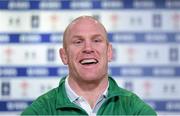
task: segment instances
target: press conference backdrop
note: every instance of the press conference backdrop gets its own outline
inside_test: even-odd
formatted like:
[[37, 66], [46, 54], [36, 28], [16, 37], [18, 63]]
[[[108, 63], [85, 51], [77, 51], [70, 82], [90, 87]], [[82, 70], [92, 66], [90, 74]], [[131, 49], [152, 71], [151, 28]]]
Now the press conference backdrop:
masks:
[[61, 0], [2, 0], [0, 2], [0, 114], [18, 114], [40, 95], [55, 87], [57, 87], [60, 79], [68, 73], [67, 67], [63, 65], [59, 57], [58, 50], [62, 45], [62, 34], [67, 24], [75, 18], [81, 15], [89, 15], [93, 16], [102, 22], [105, 26], [107, 28], [109, 41], [113, 44], [113, 60], [109, 66], [109, 73], [118, 83], [122, 87], [134, 92], [138, 95], [154, 108], [159, 114], [180, 114], [180, 0], [101, 0], [81, 0], [79, 1]]

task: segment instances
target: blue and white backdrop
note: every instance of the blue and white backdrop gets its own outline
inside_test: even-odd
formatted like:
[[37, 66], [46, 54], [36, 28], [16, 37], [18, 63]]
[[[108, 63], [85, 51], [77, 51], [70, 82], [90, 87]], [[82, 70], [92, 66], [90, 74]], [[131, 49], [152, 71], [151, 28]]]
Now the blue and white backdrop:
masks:
[[58, 86], [59, 80], [68, 73], [67, 67], [62, 64], [58, 54], [58, 50], [62, 45], [62, 33], [69, 22], [73, 19], [81, 15], [92, 15], [101, 21], [107, 29], [110, 42], [113, 44], [113, 50], [114, 54], [113, 59], [109, 66], [109, 74], [115, 78], [120, 86], [136, 93], [156, 110], [160, 114], [180, 114], [180, 0], [93, 0], [80, 0], [76, 1], [66, 0], [1, 0], [0, 3], [0, 114], [18, 114], [32, 102], [35, 98], [53, 88]]

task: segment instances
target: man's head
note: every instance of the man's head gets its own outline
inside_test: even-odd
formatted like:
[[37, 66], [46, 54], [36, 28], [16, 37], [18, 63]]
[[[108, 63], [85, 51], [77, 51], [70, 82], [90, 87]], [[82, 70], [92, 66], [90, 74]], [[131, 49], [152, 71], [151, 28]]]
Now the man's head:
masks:
[[76, 21], [80, 20], [86, 18], [84, 19], [88, 19], [94, 21], [94, 22], [99, 24], [103, 29], [107, 40], [107, 44], [109, 42], [107, 36], [107, 32], [103, 25], [97, 20], [93, 17], [89, 16], [81, 16], [77, 18], [72, 21], [67, 27], [64, 32], [63, 37], [63, 47], [66, 48], [66, 40], [69, 30], [72, 24], [73, 25], [75, 22], [76, 24]]
[[75, 78], [76, 80], [83, 81], [95, 81], [107, 76], [108, 65], [108, 61], [110, 61], [112, 57], [112, 47], [109, 43], [107, 37], [107, 33], [103, 25], [98, 21], [92, 17], [88, 16], [82, 16], [74, 20], [69, 24], [64, 33], [63, 40], [63, 48], [60, 49], [60, 54], [62, 61], [65, 65], [68, 65], [69, 71], [69, 76]]

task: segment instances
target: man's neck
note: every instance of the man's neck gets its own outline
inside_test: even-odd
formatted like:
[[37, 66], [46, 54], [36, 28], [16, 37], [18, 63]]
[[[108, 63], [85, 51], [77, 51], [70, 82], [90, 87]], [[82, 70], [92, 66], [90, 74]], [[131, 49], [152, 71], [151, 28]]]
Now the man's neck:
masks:
[[84, 82], [79, 83], [81, 82], [75, 80], [74, 78], [70, 77], [68, 78], [68, 82], [73, 91], [78, 95], [81, 96], [86, 99], [86, 100], [90, 105], [92, 109], [96, 103], [97, 99], [101, 96], [108, 86], [108, 77], [106, 77], [102, 78], [100, 81], [88, 82], [90, 83], [86, 82], [82, 83]]

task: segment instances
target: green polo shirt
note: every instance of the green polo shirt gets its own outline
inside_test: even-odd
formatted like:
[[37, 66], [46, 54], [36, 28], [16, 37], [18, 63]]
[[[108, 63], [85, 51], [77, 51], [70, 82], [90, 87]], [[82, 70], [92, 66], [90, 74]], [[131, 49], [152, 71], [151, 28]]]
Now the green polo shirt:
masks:
[[[133, 93], [124, 89], [120, 88], [115, 81], [115, 80], [110, 77], [109, 78], [109, 82], [108, 95], [106, 99], [99, 109], [97, 113], [97, 115], [156, 115], [156, 113], [150, 106], [145, 103], [137, 96]], [[82, 108], [75, 104], [71, 102], [67, 96], [65, 89], [65, 78], [62, 78], [58, 87], [51, 90], [45, 94], [36, 99], [31, 105], [22, 112], [22, 115], [87, 115], [87, 113]]]

